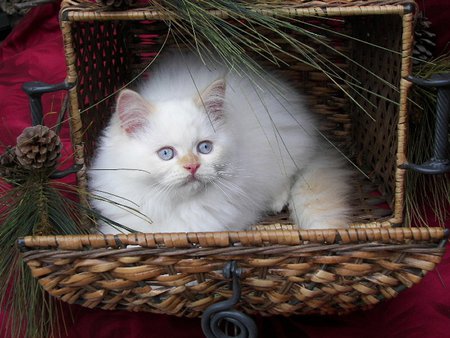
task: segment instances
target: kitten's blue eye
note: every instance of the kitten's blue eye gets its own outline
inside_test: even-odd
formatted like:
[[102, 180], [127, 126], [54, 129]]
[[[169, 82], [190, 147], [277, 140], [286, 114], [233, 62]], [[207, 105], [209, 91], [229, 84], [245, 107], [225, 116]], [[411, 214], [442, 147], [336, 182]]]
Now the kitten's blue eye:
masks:
[[202, 141], [197, 145], [197, 149], [199, 153], [204, 154], [208, 154], [212, 151], [213, 147], [212, 142], [208, 141]]
[[159, 157], [163, 160], [166, 161], [170, 160], [174, 157], [175, 153], [174, 149], [170, 147], [164, 147], [157, 151]]

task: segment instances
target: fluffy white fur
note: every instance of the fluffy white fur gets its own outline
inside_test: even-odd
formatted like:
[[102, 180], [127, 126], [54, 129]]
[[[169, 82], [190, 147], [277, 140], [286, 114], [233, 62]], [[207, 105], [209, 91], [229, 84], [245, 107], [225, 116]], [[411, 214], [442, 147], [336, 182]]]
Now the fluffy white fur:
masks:
[[[115, 112], [99, 143], [97, 154], [89, 171], [90, 190], [95, 194], [117, 202], [120, 206], [94, 198], [91, 203], [102, 215], [140, 232], [177, 232], [234, 230], [243, 229], [256, 222], [268, 212], [279, 212], [288, 202], [295, 221], [301, 228], [325, 228], [346, 226], [349, 208], [345, 197], [349, 191], [347, 170], [343, 169], [337, 155], [325, 149], [318, 140], [315, 130], [315, 123], [296, 92], [275, 78], [267, 78], [262, 81], [238, 75], [219, 66], [205, 66], [194, 57], [174, 57], [159, 65], [138, 91], [124, 90], [119, 95]], [[166, 146], [174, 150], [174, 157], [169, 160], [162, 160], [157, 152]], [[211, 142], [213, 147], [211, 153], [203, 154], [197, 149], [198, 144], [205, 140]], [[104, 233], [115, 233], [119, 231], [104, 223], [99, 230]], [[194, 175], [187, 169], [192, 163], [199, 167]]]

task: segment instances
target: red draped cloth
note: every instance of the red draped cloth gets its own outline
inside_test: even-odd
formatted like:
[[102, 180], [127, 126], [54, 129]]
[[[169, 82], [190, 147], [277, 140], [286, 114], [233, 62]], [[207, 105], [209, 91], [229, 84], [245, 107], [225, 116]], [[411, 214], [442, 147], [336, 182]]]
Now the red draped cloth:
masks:
[[[350, 338], [381, 337], [385, 338], [442, 337], [450, 337], [450, 257], [448, 250], [442, 262], [417, 285], [401, 293], [394, 299], [382, 302], [371, 310], [343, 316], [303, 316], [255, 318], [259, 331], [259, 337], [275, 338], [300, 337]], [[66, 74], [61, 34], [58, 23], [58, 4], [41, 6], [31, 11], [0, 46], [0, 152], [4, 146], [15, 144], [15, 140], [22, 130], [31, 123], [27, 97], [21, 89], [22, 83], [30, 81], [41, 81], [49, 83], [58, 83], [63, 81]], [[181, 338], [202, 337], [199, 319], [192, 319], [146, 313], [133, 313], [122, 311], [93, 310], [76, 306], [63, 305], [66, 309], [70, 308], [72, 315], [66, 321], [66, 333], [60, 337], [81, 338], [116, 338], [168, 337]], [[448, 24], [450, 20], [450, 0], [429, 0], [422, 3], [425, 13], [433, 23], [432, 27], [437, 34], [438, 50], [442, 51], [450, 40], [450, 30]], [[46, 117], [46, 122], [49, 126], [54, 122], [61, 105], [63, 93], [44, 95], [44, 112], [51, 112]], [[70, 153], [69, 128], [63, 128], [61, 137], [66, 147], [66, 151]], [[5, 314], [0, 313], [0, 323]], [[434, 222], [430, 216], [430, 224]]]

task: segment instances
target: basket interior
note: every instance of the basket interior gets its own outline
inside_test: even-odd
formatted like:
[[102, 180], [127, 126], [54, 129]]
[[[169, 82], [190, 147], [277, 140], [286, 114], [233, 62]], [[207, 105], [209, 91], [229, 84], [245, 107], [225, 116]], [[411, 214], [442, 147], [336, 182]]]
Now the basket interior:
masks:
[[[288, 32], [294, 37], [317, 51], [327, 62], [322, 66], [335, 74], [333, 80], [320, 70], [281, 55], [286, 64], [277, 66], [260, 59], [265, 68], [275, 68], [306, 97], [311, 110], [319, 116], [321, 131], [338, 149], [354, 163], [355, 170], [352, 203], [354, 207], [353, 225], [363, 226], [375, 223], [379, 225], [392, 218], [397, 204], [394, 198], [403, 198], [396, 188], [396, 162], [398, 150], [397, 128], [399, 117], [400, 84], [402, 59], [402, 19], [399, 15], [388, 14], [321, 18], [317, 17], [294, 17], [291, 22], [321, 36], [320, 41], [296, 32]], [[152, 68], [148, 66], [159, 51], [164, 54], [174, 42], [173, 36], [167, 37], [168, 26], [166, 21], [125, 20], [77, 21], [71, 22], [72, 46], [75, 52], [75, 66], [77, 77], [77, 95], [82, 125], [82, 142], [84, 149], [84, 161], [88, 164], [94, 153], [96, 139], [108, 120], [113, 110], [114, 93], [123, 86], [131, 81], [147, 67], [150, 77]], [[261, 224], [289, 223], [289, 215], [279, 214], [264, 220]], [[287, 51], [297, 55], [290, 45], [277, 41]], [[178, 38], [176, 43], [184, 48]], [[271, 34], [262, 30], [261, 34]]]

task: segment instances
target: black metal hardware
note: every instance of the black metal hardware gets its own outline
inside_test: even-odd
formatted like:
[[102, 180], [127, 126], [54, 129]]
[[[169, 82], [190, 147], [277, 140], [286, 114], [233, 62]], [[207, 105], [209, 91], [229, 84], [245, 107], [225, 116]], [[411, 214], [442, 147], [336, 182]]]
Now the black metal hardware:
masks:
[[444, 231], [444, 237], [439, 244], [438, 248], [445, 248], [445, 247], [448, 243], [450, 235], [450, 229], [446, 228]]
[[[22, 88], [27, 94], [30, 100], [30, 107], [32, 119], [32, 126], [40, 125], [44, 125], [44, 120], [42, 103], [41, 99], [43, 94], [63, 90], [68, 90], [74, 87], [76, 83], [70, 83], [66, 81], [56, 84], [50, 84], [34, 81], [36, 82], [28, 82], [23, 85]], [[82, 167], [81, 165], [73, 165], [72, 167], [66, 170], [62, 171], [54, 171], [50, 176], [50, 178], [55, 179], [59, 179], [67, 176], [74, 173], [78, 172]], [[58, 125], [56, 131], [58, 133], [60, 128], [59, 124], [62, 122], [65, 110], [63, 109], [58, 119]]]
[[428, 80], [417, 78], [409, 75], [406, 79], [415, 84], [426, 87], [437, 88], [437, 102], [434, 144], [433, 155], [431, 159], [422, 164], [407, 163], [400, 165], [400, 169], [411, 169], [424, 174], [442, 174], [450, 171], [450, 160], [447, 158], [448, 154], [448, 126], [450, 110], [450, 74], [438, 74], [433, 76]]
[[[255, 323], [250, 317], [243, 313], [233, 309], [239, 300], [241, 295], [241, 288], [240, 283], [241, 269], [238, 268], [236, 261], [231, 261], [226, 264], [223, 271], [224, 278], [232, 279], [232, 289], [233, 293], [231, 298], [225, 301], [212, 305], [206, 309], [202, 316], [201, 323], [203, 332], [207, 338], [257, 338], [257, 328]], [[235, 334], [230, 336], [222, 330], [221, 325], [224, 325], [229, 322], [235, 329]]]
[[406, 14], [415, 13], [416, 9], [416, 6], [414, 4], [410, 3], [409, 4], [405, 4], [404, 7], [404, 13]]
[[22, 88], [27, 94], [30, 100], [30, 107], [32, 118], [32, 126], [43, 124], [43, 110], [42, 105], [41, 98], [43, 94], [57, 91], [62, 90], [68, 90], [74, 87], [75, 83], [68, 83], [67, 81], [57, 84], [49, 84], [41, 82], [28, 82], [23, 85]]
[[52, 179], [60, 179], [65, 177], [71, 174], [74, 174], [78, 172], [83, 166], [79, 164], [74, 164], [73, 166], [65, 170], [61, 171], [56, 171], [52, 173], [49, 177]]

